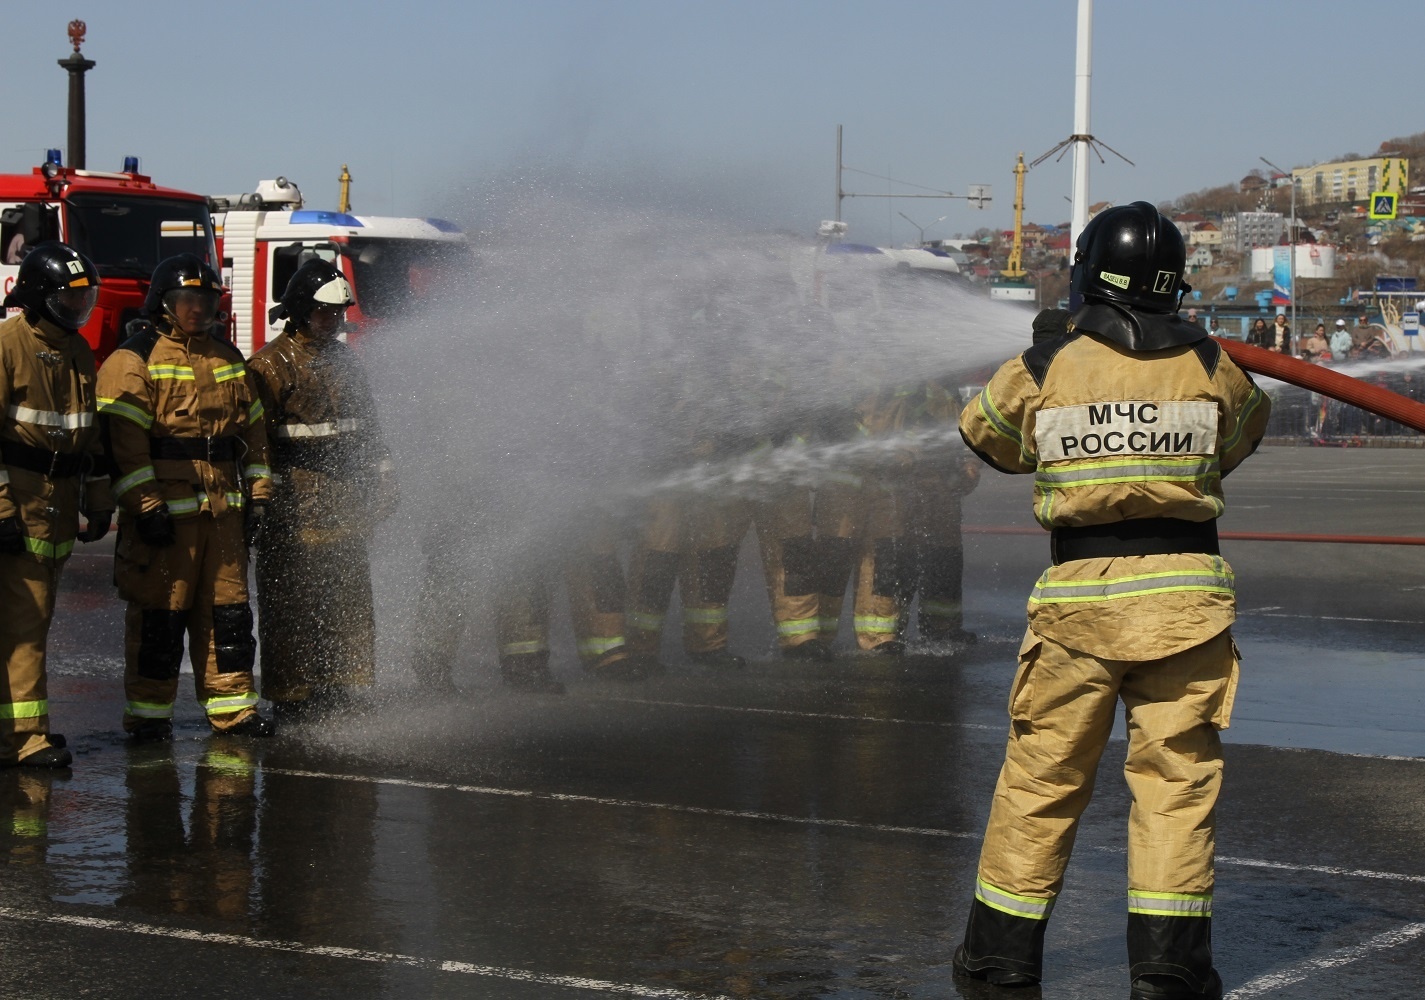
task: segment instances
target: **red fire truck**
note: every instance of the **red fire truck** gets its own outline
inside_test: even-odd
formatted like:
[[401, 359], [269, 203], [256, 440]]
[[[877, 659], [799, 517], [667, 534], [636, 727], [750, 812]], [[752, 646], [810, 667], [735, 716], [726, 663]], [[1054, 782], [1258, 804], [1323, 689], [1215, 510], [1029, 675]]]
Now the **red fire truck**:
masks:
[[348, 335], [365, 335], [380, 325], [405, 316], [440, 272], [463, 270], [470, 265], [469, 245], [463, 231], [445, 220], [358, 215], [347, 212], [305, 209], [298, 185], [282, 177], [261, 181], [253, 193], [210, 197], [225, 285], [232, 291], [233, 342], [249, 355], [281, 332], [283, 321], [271, 322], [268, 315], [299, 265], [316, 256], [338, 265], [352, 285], [356, 303], [347, 313]]
[[94, 261], [102, 280], [97, 306], [82, 332], [100, 362], [124, 339], [126, 323], [141, 316], [151, 274], [158, 261], [180, 253], [191, 252], [218, 268], [219, 260], [207, 198], [202, 195], [158, 186], [138, 171], [137, 158], [126, 158], [123, 171], [113, 172], [67, 168], [61, 165], [59, 151], [50, 149], [46, 162], [26, 174], [0, 174], [0, 275], [6, 293], [12, 288], [26, 247], [45, 240], [61, 239]]

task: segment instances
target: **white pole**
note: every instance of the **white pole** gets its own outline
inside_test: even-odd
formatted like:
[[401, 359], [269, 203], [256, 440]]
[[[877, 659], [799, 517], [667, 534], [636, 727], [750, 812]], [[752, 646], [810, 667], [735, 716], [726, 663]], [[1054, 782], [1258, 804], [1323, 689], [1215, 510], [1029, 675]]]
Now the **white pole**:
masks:
[[1076, 64], [1074, 143], [1071, 230], [1069, 258], [1072, 262], [1076, 241], [1088, 222], [1089, 192], [1089, 164], [1090, 106], [1092, 0], [1078, 0], [1077, 52]]

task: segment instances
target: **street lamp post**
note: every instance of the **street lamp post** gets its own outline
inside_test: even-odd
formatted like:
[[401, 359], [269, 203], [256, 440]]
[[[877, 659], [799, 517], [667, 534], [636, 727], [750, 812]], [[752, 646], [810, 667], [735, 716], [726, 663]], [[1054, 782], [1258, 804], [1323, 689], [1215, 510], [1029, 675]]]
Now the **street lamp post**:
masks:
[[1296, 194], [1296, 180], [1293, 174], [1283, 170], [1264, 157], [1259, 157], [1263, 163], [1289, 179], [1290, 187], [1289, 261], [1289, 293], [1291, 308], [1291, 327], [1293, 336], [1299, 336], [1297, 329], [1297, 298], [1295, 290], [1295, 276], [1296, 264], [1295, 245], [1296, 225], [1295, 216]]
[[945, 220], [949, 216], [942, 216], [923, 227], [918, 224], [903, 212], [898, 212], [897, 214], [911, 224], [918, 232], [919, 241], [918, 245], [923, 247], [925, 242], [924, 235], [924, 231]]

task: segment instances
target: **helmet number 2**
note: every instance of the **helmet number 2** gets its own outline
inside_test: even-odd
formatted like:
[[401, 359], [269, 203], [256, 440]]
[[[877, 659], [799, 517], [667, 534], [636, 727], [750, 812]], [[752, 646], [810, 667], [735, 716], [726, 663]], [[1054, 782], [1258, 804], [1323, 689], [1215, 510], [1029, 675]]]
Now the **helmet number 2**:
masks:
[[1173, 289], [1177, 279], [1176, 272], [1160, 270], [1158, 271], [1153, 291], [1156, 293], [1170, 293]]

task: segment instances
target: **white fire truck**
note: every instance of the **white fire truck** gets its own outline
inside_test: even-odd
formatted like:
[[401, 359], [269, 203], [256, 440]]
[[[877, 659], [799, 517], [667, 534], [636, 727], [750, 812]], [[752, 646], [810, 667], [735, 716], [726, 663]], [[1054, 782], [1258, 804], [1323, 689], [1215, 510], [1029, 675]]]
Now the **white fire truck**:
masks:
[[224, 282], [232, 292], [232, 338], [245, 355], [254, 352], [282, 331], [282, 321], [270, 322], [269, 315], [298, 266], [316, 256], [340, 266], [353, 288], [356, 304], [348, 313], [348, 333], [359, 336], [403, 315], [439, 272], [470, 265], [469, 245], [463, 231], [445, 220], [357, 215], [345, 212], [305, 209], [298, 185], [280, 177], [260, 182], [253, 193], [210, 197]]

